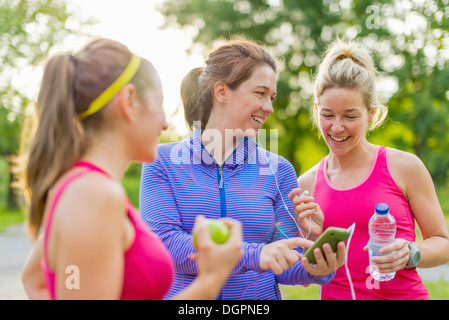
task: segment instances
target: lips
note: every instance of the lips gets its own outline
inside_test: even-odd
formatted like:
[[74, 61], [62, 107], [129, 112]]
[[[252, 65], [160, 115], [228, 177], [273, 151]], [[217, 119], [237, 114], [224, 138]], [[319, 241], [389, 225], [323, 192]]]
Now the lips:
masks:
[[337, 137], [330, 135], [329, 136], [331, 139], [332, 140], [336, 142], [342, 142], [346, 141], [349, 137], [350, 136], [342, 137]]
[[252, 115], [253, 116], [251, 116], [253, 120], [254, 120], [260, 124], [264, 124], [263, 123], [265, 119], [264, 118]]

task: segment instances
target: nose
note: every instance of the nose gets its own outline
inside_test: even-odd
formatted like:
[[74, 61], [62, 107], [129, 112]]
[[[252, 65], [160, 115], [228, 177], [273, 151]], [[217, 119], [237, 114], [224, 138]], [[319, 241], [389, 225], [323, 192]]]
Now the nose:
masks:
[[163, 128], [162, 126], [162, 131], [163, 131], [167, 129], [169, 125], [167, 121], [165, 120], [164, 119]]
[[332, 131], [336, 133], [342, 132], [344, 130], [344, 126], [342, 120], [336, 117], [332, 124]]
[[268, 114], [269, 115], [273, 113], [274, 112], [273, 105], [271, 98], [268, 98], [266, 104], [265, 102], [262, 108], [262, 110]]
[[162, 130], [160, 131], [163, 131], [167, 129], [169, 125], [167, 121], [167, 120], [166, 116], [165, 111], [160, 113], [160, 119], [162, 123]]

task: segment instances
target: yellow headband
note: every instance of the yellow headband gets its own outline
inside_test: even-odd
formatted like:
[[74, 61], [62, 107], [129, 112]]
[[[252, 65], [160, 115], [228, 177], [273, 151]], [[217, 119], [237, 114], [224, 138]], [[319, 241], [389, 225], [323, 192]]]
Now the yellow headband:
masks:
[[78, 116], [82, 119], [97, 112], [109, 102], [134, 76], [140, 66], [141, 58], [133, 54], [130, 61], [128, 65], [121, 75], [99, 96], [91, 103], [86, 111], [83, 112]]

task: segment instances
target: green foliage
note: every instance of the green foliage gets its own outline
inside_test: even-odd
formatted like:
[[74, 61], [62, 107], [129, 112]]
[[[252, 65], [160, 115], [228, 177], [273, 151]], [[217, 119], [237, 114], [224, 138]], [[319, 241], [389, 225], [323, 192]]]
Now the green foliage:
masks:
[[24, 214], [21, 210], [17, 209], [13, 210], [5, 209], [0, 209], [0, 233], [3, 232], [9, 227], [16, 224], [23, 223], [25, 219], [25, 215]]
[[141, 169], [142, 165], [139, 163], [132, 163], [128, 168], [122, 180], [122, 184], [126, 191], [128, 198], [135, 208], [139, 208], [139, 199], [140, 183]]
[[[0, 156], [7, 158], [18, 154], [20, 141], [22, 125], [31, 103], [37, 97], [31, 97], [17, 88], [17, 78], [26, 72], [30, 71], [45, 59], [52, 48], [61, 43], [70, 35], [76, 33], [72, 28], [82, 24], [86, 24], [91, 22], [78, 22], [71, 18], [72, 13], [67, 8], [67, 3], [63, 0], [0, 0], [0, 134]], [[8, 194], [8, 206], [13, 207], [18, 206], [18, 200], [12, 190]], [[9, 179], [2, 182], [6, 188], [10, 186]]]
[[369, 137], [373, 142], [394, 147], [414, 153], [420, 157], [427, 166], [434, 180], [440, 184], [448, 183], [449, 159], [449, 142], [447, 113], [449, 109], [448, 92], [449, 69], [447, 65], [449, 46], [449, 13], [446, 0], [406, 1], [381, 0], [374, 2], [366, 0], [350, 1], [326, 0], [316, 1], [280, 0], [276, 1], [202, 0], [174, 0], [164, 2], [160, 9], [166, 18], [166, 26], [196, 29], [192, 50], [198, 51], [199, 46], [206, 54], [218, 41], [238, 35], [266, 44], [283, 63], [278, 83], [278, 96], [275, 102], [276, 111], [267, 121], [265, 129], [276, 128], [279, 132], [278, 152], [293, 163], [299, 174], [310, 168], [312, 162], [327, 154], [327, 147], [316, 137], [310, 121], [310, 108], [313, 104], [313, 78], [324, 51], [331, 42], [337, 38], [361, 41], [372, 51], [377, 65], [385, 84], [380, 90], [380, 96], [389, 106], [389, 121]]
[[30, 66], [35, 66], [43, 60], [54, 46], [62, 42], [73, 31], [67, 26], [70, 15], [66, 8], [66, 3], [62, 0], [49, 1], [45, 0], [1, 0], [0, 5], [0, 72], [1, 76], [0, 87], [0, 134], [2, 138], [0, 142], [0, 152], [2, 156], [16, 154], [18, 149], [21, 126], [25, 115], [25, 109], [35, 97], [29, 97], [23, 92], [18, 91], [14, 84], [14, 79], [24, 69]]
[[6, 160], [2, 157], [0, 157], [0, 208], [4, 208], [7, 202], [8, 185], [9, 181], [8, 168], [8, 164]]
[[[437, 185], [436, 190], [440, 204], [444, 213], [448, 218], [449, 216], [449, 184], [447, 184], [443, 186], [438, 186]], [[446, 222], [448, 230], [449, 230], [449, 219], [447, 219]]]
[[17, 67], [17, 58], [22, 58], [34, 66], [41, 59], [46, 57], [50, 49], [56, 44], [61, 42], [71, 31], [65, 25], [70, 14], [66, 11], [66, 2], [59, 0], [50, 1], [46, 0], [2, 0], [0, 7], [0, 29], [2, 54], [0, 56], [2, 66]]

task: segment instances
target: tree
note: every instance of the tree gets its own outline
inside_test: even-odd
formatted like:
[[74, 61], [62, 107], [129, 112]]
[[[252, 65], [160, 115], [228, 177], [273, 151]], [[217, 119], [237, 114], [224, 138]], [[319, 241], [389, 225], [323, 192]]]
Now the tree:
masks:
[[390, 116], [384, 127], [369, 136], [372, 141], [415, 153], [425, 162], [434, 179], [440, 183], [447, 182], [449, 167], [448, 123], [446, 114], [449, 109], [447, 82], [449, 71], [447, 64], [449, 44], [449, 12], [446, 8], [448, 0], [401, 0], [372, 2], [367, 0], [323, 0], [319, 1], [291, 0], [254, 0], [250, 1], [228, 0], [171, 0], [163, 3], [159, 9], [166, 18], [165, 27], [192, 28], [195, 32], [193, 50], [201, 49], [206, 52], [219, 41], [237, 34], [264, 43], [284, 62], [278, 83], [278, 97], [275, 103], [275, 112], [267, 121], [268, 128], [279, 129], [279, 153], [291, 161], [300, 174], [320, 160], [328, 151], [322, 139], [318, 141], [310, 120], [310, 108], [313, 104], [313, 79], [324, 50], [335, 38], [356, 39], [362, 42], [372, 51], [378, 67], [384, 76], [382, 95], [388, 101]]
[[[46, 57], [54, 46], [63, 42], [66, 37], [76, 31], [67, 25], [77, 26], [70, 19], [71, 13], [63, 0], [0, 0], [0, 133], [0, 156], [5, 157], [11, 165], [11, 157], [18, 153], [21, 127], [29, 105], [34, 98], [19, 90], [14, 81], [28, 66], [36, 66]], [[7, 205], [11, 208], [18, 206], [18, 199], [16, 194], [8, 181], [9, 188]], [[11, 173], [10, 178], [14, 178]]]

